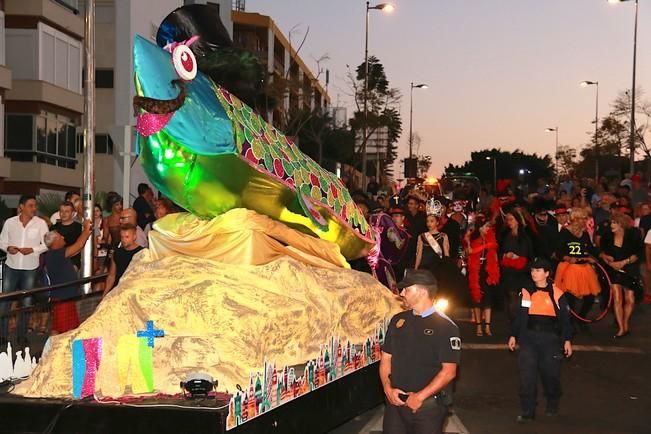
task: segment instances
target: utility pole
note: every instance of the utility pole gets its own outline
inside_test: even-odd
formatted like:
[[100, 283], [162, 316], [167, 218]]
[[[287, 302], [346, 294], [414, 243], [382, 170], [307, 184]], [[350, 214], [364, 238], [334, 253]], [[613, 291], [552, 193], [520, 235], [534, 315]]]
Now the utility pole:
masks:
[[[84, 164], [82, 196], [84, 219], [89, 220], [94, 228], [94, 195], [95, 173], [95, 0], [87, 0], [85, 14], [85, 31], [84, 46], [86, 70], [85, 89], [84, 138]], [[93, 230], [91, 237], [87, 241], [82, 251], [82, 278], [90, 277], [93, 272], [93, 250], [95, 239]], [[91, 290], [91, 283], [86, 283], [83, 288], [87, 295]]]

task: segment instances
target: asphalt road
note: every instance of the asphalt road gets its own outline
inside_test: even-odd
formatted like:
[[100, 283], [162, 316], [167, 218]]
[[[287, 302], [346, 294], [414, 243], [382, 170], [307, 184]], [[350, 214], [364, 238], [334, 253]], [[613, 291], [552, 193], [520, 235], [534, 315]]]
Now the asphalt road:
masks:
[[[614, 339], [613, 319], [610, 315], [600, 322], [589, 326], [589, 333], [575, 335], [576, 353], [569, 359], [564, 361], [562, 371], [563, 394], [559, 416], [545, 417], [542, 387], [539, 387], [539, 410], [535, 422], [525, 425], [516, 424], [515, 418], [519, 414], [518, 391], [518, 377], [516, 355], [509, 352], [505, 346], [508, 330], [503, 313], [498, 312], [493, 320], [494, 337], [477, 337], [466, 310], [455, 311], [452, 316], [461, 328], [464, 345], [461, 368], [456, 387], [454, 411], [466, 430], [453, 427], [447, 432], [479, 434], [558, 434], [562, 433], [585, 434], [651, 434], [651, 305], [637, 305], [631, 324], [631, 335], [621, 339]], [[365, 414], [334, 431], [333, 434], [364, 433], [374, 434], [381, 432], [381, 407]]]

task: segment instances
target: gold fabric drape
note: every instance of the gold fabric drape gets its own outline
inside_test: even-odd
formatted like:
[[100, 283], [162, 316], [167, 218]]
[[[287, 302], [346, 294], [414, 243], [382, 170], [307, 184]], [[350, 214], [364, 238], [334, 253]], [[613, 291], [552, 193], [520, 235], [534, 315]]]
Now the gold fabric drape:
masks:
[[72, 393], [72, 343], [75, 339], [102, 338], [102, 358], [97, 372], [96, 391], [98, 396], [120, 397], [129, 391], [120, 385], [120, 379], [129, 376], [120, 371], [118, 352], [120, 338], [144, 329], [147, 320], [153, 320], [155, 328], [165, 330], [165, 337], [156, 338], [153, 353], [154, 391], [171, 394], [179, 392], [179, 383], [188, 373], [202, 371], [218, 379], [220, 391], [234, 391], [237, 384], [246, 387], [250, 374], [261, 370], [265, 361], [276, 362], [276, 366], [302, 364], [319, 354], [321, 347], [332, 335], [359, 345], [374, 334], [383, 319], [388, 318], [400, 310], [399, 300], [386, 288], [369, 275], [345, 268], [336, 245], [301, 234], [254, 213], [229, 211], [231, 218], [202, 221], [187, 215], [171, 215], [160, 221], [150, 238], [151, 250], [146, 249], [136, 254], [119, 284], [100, 304], [94, 314], [77, 329], [51, 338], [51, 349], [43, 357], [30, 378], [16, 387], [15, 393], [33, 397], [70, 397]]
[[336, 244], [304, 234], [270, 218], [250, 210], [238, 208], [210, 220], [204, 220], [187, 213], [170, 214], [156, 222], [150, 234], [149, 246], [153, 258], [158, 259], [172, 255], [182, 255], [205, 258], [232, 264], [241, 264], [262, 265], [284, 256], [288, 256], [307, 264], [322, 267], [337, 267], [350, 268]]

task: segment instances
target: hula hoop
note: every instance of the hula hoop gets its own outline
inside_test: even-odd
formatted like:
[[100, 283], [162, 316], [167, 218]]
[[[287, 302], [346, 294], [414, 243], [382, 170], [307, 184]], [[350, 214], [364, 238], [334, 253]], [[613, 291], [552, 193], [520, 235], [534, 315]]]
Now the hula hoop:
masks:
[[609, 290], [609, 296], [607, 306], [603, 310], [595, 319], [591, 319], [583, 318], [572, 309], [570, 307], [570, 312], [576, 319], [585, 323], [593, 323], [602, 320], [607, 314], [611, 307], [613, 298], [612, 289], [612, 283], [608, 274], [604, 267], [594, 258], [592, 258], [596, 261], [592, 263], [600, 269], [603, 274], [606, 278]]

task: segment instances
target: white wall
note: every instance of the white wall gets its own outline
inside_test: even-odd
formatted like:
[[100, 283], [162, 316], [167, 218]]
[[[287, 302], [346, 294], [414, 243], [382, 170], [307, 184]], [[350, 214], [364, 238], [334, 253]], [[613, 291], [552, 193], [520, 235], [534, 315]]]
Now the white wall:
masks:
[[5, 65], [5, 15], [3, 11], [0, 11], [0, 65]]
[[0, 96], [0, 158], [2, 158], [6, 155], [4, 153], [5, 135], [5, 104], [4, 97]]
[[[134, 119], [132, 113], [132, 99], [134, 95], [132, 55], [133, 42], [135, 34], [154, 40], [158, 25], [173, 10], [183, 5], [183, 0], [115, 0], [115, 53], [116, 57], [115, 72], [115, 127], [110, 130], [115, 145], [114, 152], [114, 190], [128, 197], [132, 194], [137, 195], [135, 188], [139, 182], [146, 182], [146, 177], [137, 161], [130, 169], [133, 158], [124, 158], [124, 154], [132, 154], [135, 149], [135, 143], [129, 143], [124, 137], [134, 137], [124, 133], [125, 126], [134, 125]], [[125, 166], [128, 173], [128, 186], [123, 185], [125, 178]]]

